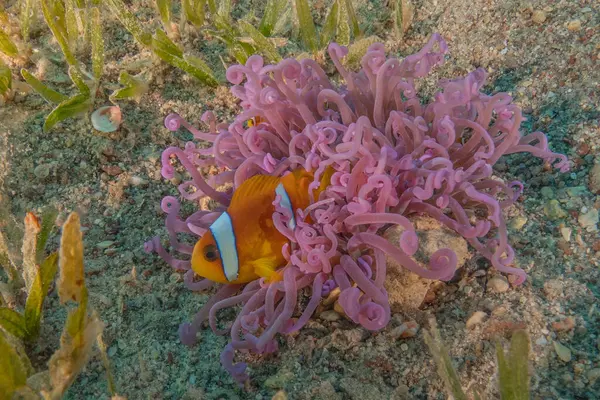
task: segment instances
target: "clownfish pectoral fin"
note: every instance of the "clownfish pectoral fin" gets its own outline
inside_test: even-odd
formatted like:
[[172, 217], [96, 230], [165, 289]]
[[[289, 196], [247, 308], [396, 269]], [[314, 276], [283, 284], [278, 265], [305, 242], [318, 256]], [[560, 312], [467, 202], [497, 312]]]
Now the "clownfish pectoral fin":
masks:
[[275, 258], [262, 258], [257, 260], [256, 260], [251, 263], [255, 273], [259, 276], [264, 278], [269, 283], [280, 281], [282, 277], [280, 273], [275, 270], [278, 266]]

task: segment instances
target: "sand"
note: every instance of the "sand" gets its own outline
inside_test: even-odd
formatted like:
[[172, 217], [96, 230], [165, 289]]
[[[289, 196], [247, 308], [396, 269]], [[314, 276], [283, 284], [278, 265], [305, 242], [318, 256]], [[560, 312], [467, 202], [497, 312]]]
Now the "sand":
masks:
[[[104, 334], [118, 393], [131, 399], [269, 399], [282, 388], [290, 399], [440, 399], [447, 398], [420, 330], [415, 337], [392, 339], [390, 332], [410, 317], [423, 328], [429, 316], [435, 316], [464, 388], [476, 389], [486, 398], [498, 398], [493, 335], [526, 326], [533, 344], [530, 359], [533, 399], [600, 399], [600, 299], [599, 239], [596, 210], [600, 207], [600, 168], [593, 166], [600, 161], [600, 5], [595, 1], [415, 0], [414, 23], [403, 39], [394, 38], [389, 9], [382, 2], [358, 0], [354, 2], [365, 34], [380, 36], [392, 52], [403, 57], [419, 49], [433, 32], [440, 32], [449, 43], [450, 57], [422, 86], [430, 94], [438, 78], [459, 76], [481, 66], [490, 72], [486, 92], [508, 91], [528, 115], [522, 131], [542, 130], [548, 134], [552, 149], [568, 154], [574, 166], [568, 174], [545, 170], [539, 160], [526, 156], [505, 157], [495, 168], [499, 177], [522, 180], [526, 188], [521, 200], [505, 212], [519, 265], [530, 274], [525, 285], [503, 291], [488, 263], [476, 256], [467, 262], [462, 279], [438, 285], [415, 316], [396, 312], [388, 329], [374, 335], [343, 320], [330, 321], [315, 317], [297, 336], [282, 338], [278, 355], [249, 357], [251, 382], [246, 391], [236, 387], [219, 363], [219, 354], [227, 339], [204, 329], [197, 346], [189, 348], [178, 342], [177, 326], [191, 318], [209, 296], [185, 290], [181, 277], [156, 256], [143, 253], [143, 242], [154, 235], [164, 235], [164, 216], [159, 207], [163, 195], [176, 195], [176, 186], [160, 176], [160, 152], [169, 145], [182, 146], [191, 136], [183, 131], [173, 134], [165, 129], [161, 120], [172, 111], [197, 124], [203, 111], [214, 109], [220, 119], [229, 120], [238, 110], [225, 85], [217, 90], [206, 88], [166, 64], [151, 60], [149, 51], [141, 49], [118, 21], [105, 13], [106, 68], [95, 107], [105, 105], [121, 70], [145, 74], [151, 87], [140, 103], [119, 101], [125, 121], [114, 135], [94, 132], [87, 118], [65, 120], [49, 133], [42, 133], [43, 118], [52, 108], [35, 94], [20, 96], [0, 108], [0, 180], [3, 192], [12, 199], [12, 210], [18, 219], [49, 204], [59, 207], [63, 220], [69, 211], [79, 211], [85, 231], [86, 277], [91, 303], [107, 326]], [[41, 369], [58, 344], [65, 313], [53, 291], [46, 302], [41, 338], [31, 352], [34, 365]], [[46, 61], [45, 81], [64, 94], [71, 90], [61, 52], [47, 30], [41, 28], [31, 42]], [[109, 397], [104, 369], [99, 358], [95, 356], [68, 392], [67, 399], [101, 399]], [[232, 63], [221, 44], [192, 31], [183, 38], [186, 48], [202, 56], [224, 78], [221, 60]], [[160, 26], [152, 2], [145, 1], [129, 4], [147, 26]], [[572, 355], [567, 363], [557, 356], [555, 341], [567, 347]], [[281, 50], [283, 54], [299, 54], [299, 45], [292, 38]], [[238, 16], [261, 1], [243, 2], [234, 8]], [[315, 1], [321, 20], [330, 1]], [[477, 312], [481, 322], [466, 330], [466, 321]], [[48, 177], [34, 172], [41, 164], [49, 169]], [[35, 72], [36, 66], [29, 63], [24, 66]], [[58, 237], [49, 245], [56, 249]]]

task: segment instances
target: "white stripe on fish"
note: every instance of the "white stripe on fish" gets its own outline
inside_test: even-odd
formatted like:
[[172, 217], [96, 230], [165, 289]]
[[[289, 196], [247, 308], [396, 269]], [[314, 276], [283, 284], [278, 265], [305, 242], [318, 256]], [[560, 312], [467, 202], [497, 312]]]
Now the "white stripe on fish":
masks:
[[237, 279], [239, 271], [239, 262], [235, 235], [232, 224], [231, 218], [227, 212], [223, 212], [215, 222], [209, 228], [214, 238], [218, 248], [223, 267], [223, 271], [228, 281], [233, 281]]
[[295, 217], [293, 208], [291, 202], [290, 198], [283, 185], [280, 183], [276, 188], [276, 194], [281, 197], [280, 205], [285, 208], [291, 212], [291, 219], [289, 222], [289, 226], [291, 229], [295, 229], [296, 225]]

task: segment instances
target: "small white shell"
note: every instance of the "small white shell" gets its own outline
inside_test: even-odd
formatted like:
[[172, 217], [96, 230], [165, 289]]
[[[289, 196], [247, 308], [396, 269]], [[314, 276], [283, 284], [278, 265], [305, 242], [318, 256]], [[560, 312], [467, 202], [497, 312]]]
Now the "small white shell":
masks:
[[120, 107], [116, 106], [105, 106], [101, 107], [92, 113], [91, 118], [92, 124], [95, 129], [102, 132], [108, 133], [116, 131], [119, 127], [122, 120], [122, 116], [121, 112]]

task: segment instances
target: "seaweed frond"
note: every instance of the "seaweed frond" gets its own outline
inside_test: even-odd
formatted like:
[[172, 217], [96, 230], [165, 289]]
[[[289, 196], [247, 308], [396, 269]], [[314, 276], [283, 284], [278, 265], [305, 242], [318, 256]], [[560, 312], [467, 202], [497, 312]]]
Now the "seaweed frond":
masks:
[[107, 0], [106, 3], [114, 14], [128, 31], [132, 34], [136, 41], [145, 47], [150, 48], [152, 44], [152, 35], [141, 27], [141, 25], [137, 19], [127, 8], [121, 0]]
[[268, 0], [265, 9], [263, 16], [260, 22], [258, 30], [265, 36], [268, 37], [272, 35], [278, 20], [280, 19], [283, 12], [288, 4], [287, 0]]
[[29, 84], [32, 88], [35, 91], [44, 98], [47, 102], [52, 103], [58, 104], [68, 99], [68, 97], [52, 89], [45, 85], [31, 73], [24, 69], [21, 69], [21, 75], [27, 84]]
[[167, 32], [171, 32], [171, 0], [156, 0], [156, 6], [160, 16], [162, 24], [164, 28]]
[[[82, 235], [78, 214], [72, 213], [63, 226], [59, 253], [55, 252], [44, 258], [39, 265], [35, 261], [43, 257], [43, 250], [52, 231], [57, 214], [54, 209], [49, 208], [44, 211], [42, 224], [31, 212], [26, 215], [23, 250], [23, 259], [34, 263], [34, 276], [29, 288], [24, 315], [9, 307], [0, 307], [0, 399], [18, 398], [56, 400], [63, 398], [64, 394], [90, 359], [95, 342], [106, 357], [105, 347], [101, 339], [103, 324], [96, 313], [88, 308], [88, 292], [85, 285]], [[57, 283], [61, 303], [76, 302], [76, 307], [69, 312], [61, 338], [61, 345], [48, 362], [49, 370], [35, 373], [21, 341], [31, 342], [38, 338], [44, 299], [55, 276], [60, 263], [60, 276]], [[116, 393], [107, 358], [104, 362], [108, 372], [109, 389], [112, 396]]]
[[168, 37], [164, 31], [158, 29], [152, 39], [152, 49], [154, 53], [164, 61], [186, 72], [207, 86], [216, 86], [218, 83], [210, 67], [205, 63], [200, 58], [184, 54], [182, 50], [172, 41]]
[[442, 340], [436, 323], [434, 319], [430, 319], [430, 331], [424, 331], [424, 339], [432, 355], [437, 368], [438, 374], [442, 379], [445, 385], [447, 392], [456, 400], [467, 400], [466, 395], [462, 389], [456, 370], [452, 363], [450, 356]]
[[148, 91], [149, 87], [147, 82], [139, 77], [132, 76], [125, 71], [121, 71], [119, 78], [119, 83], [125, 87], [123, 87], [114, 91], [109, 98], [112, 102], [119, 100], [133, 99], [139, 101], [142, 95]]
[[528, 364], [529, 350], [529, 337], [526, 331], [520, 330], [514, 332], [511, 339], [509, 352], [506, 355], [501, 344], [496, 341], [496, 350], [498, 369], [499, 388], [502, 400], [528, 400], [530, 397]]
[[402, 39], [412, 24], [414, 10], [412, 5], [409, 0], [395, 0], [393, 3], [393, 10], [394, 28], [396, 35], [398, 39]]
[[4, 64], [2, 60], [0, 60], [0, 96], [7, 94], [12, 88], [12, 73], [10, 69]]
[[319, 47], [318, 37], [315, 25], [311, 13], [311, 9], [308, 3], [308, 0], [294, 0], [296, 12], [296, 16], [302, 41], [306, 48], [313, 52], [317, 51]]
[[10, 57], [14, 57], [18, 55], [18, 49], [14, 42], [11, 39], [8, 34], [6, 34], [0, 27], [0, 52], [1, 52]]

